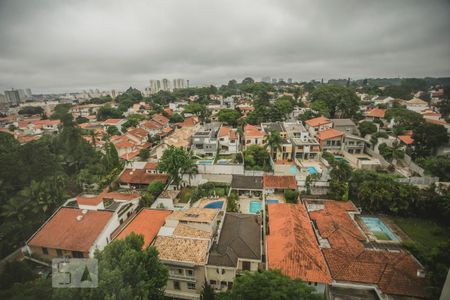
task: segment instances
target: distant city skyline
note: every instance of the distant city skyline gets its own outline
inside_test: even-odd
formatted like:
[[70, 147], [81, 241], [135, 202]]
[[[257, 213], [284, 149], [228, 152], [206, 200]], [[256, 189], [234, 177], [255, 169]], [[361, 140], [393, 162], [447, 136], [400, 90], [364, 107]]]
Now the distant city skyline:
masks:
[[[302, 81], [343, 78], [390, 77], [441, 77], [450, 75], [450, 38], [447, 31], [450, 26], [450, 1], [422, 1], [418, 0], [372, 1], [254, 1], [239, 2], [239, 10], [229, 1], [141, 1], [98, 1], [20, 1], [2, 0], [0, 6], [0, 92], [14, 88], [30, 87], [35, 93], [68, 92], [94, 88], [123, 90], [132, 85], [142, 90], [147, 86], [149, 78], [189, 78], [191, 86], [214, 84], [225, 84], [231, 79], [241, 80], [247, 76], [260, 80], [266, 76]], [[220, 19], [228, 22], [216, 22]]]

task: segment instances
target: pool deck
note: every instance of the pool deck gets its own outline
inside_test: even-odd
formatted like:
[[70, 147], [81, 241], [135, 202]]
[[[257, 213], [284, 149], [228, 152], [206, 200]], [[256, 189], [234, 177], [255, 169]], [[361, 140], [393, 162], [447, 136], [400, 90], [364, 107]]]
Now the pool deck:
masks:
[[257, 197], [252, 197], [240, 196], [239, 199], [239, 209], [241, 213], [246, 214], [252, 214], [249, 210], [249, 206], [251, 201], [258, 201], [263, 202]]
[[222, 210], [226, 210], [227, 200], [225, 197], [218, 197], [216, 198], [203, 198], [193, 204], [192, 207], [204, 208], [207, 204], [218, 201], [223, 201], [223, 203]]
[[[368, 238], [370, 241], [379, 243], [388, 244], [398, 244], [402, 242], [404, 234], [403, 235], [403, 236], [398, 234], [398, 228], [395, 228], [391, 226], [392, 222], [386, 222], [384, 218], [380, 216], [374, 215], [362, 215], [358, 217], [355, 220], [361, 229]], [[364, 222], [360, 217], [366, 217], [377, 218], [381, 220], [389, 230], [390, 229], [394, 235], [399, 239], [395, 240], [378, 240], [371, 230], [370, 230]]]

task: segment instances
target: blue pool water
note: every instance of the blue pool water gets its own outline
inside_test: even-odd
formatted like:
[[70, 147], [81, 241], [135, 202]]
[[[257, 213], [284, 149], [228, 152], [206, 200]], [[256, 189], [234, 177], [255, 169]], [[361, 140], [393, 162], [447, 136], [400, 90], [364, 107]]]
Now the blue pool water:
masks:
[[297, 166], [293, 165], [289, 168], [289, 173], [294, 175], [298, 173], [298, 171]]
[[379, 218], [375, 217], [361, 217], [361, 219], [365, 224], [371, 232], [375, 233], [377, 232], [381, 232], [385, 234], [389, 237], [390, 240], [394, 240], [394, 241], [398, 240], [398, 238]]
[[345, 159], [344, 158], [340, 156], [336, 156], [333, 158], [337, 161], [341, 161]]
[[308, 173], [313, 174], [317, 174], [318, 172], [316, 168], [314, 167], [308, 167], [306, 168], [308, 172]]
[[253, 214], [257, 214], [261, 209], [261, 203], [260, 201], [256, 201], [252, 200], [251, 202], [250, 200], [249, 208], [249, 212]]
[[217, 201], [209, 203], [208, 204], [203, 207], [206, 208], [221, 209], [223, 206], [223, 202], [225, 201]]
[[211, 165], [213, 164], [213, 160], [198, 160], [196, 163], [200, 165]]
[[266, 203], [269, 204], [275, 204], [279, 203], [279, 201], [275, 199], [266, 199]]

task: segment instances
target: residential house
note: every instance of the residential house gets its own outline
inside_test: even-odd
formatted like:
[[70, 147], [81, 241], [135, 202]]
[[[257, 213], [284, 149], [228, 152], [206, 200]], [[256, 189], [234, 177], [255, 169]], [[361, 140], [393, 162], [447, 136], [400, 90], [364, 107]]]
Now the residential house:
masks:
[[220, 152], [224, 154], [238, 153], [240, 149], [239, 148], [240, 143], [239, 142], [239, 135], [236, 129], [226, 126], [222, 125], [218, 133], [219, 145]]
[[159, 253], [159, 258], [169, 271], [169, 275], [165, 290], [165, 296], [180, 299], [200, 299], [200, 295], [205, 281], [205, 266], [208, 260], [208, 254], [212, 243], [211, 242], [212, 236], [217, 232], [217, 224], [220, 222], [218, 209], [192, 208], [182, 211], [176, 211], [167, 217], [165, 224], [160, 230], [156, 239], [155, 246]]
[[354, 135], [358, 134], [358, 129], [355, 123], [350, 119], [331, 119], [331, 120], [333, 123], [333, 128], [342, 132]]
[[429, 108], [428, 102], [418, 98], [413, 98], [413, 99], [406, 101], [406, 108], [409, 110], [411, 110], [419, 113], [428, 108]]
[[123, 156], [127, 154], [131, 153], [136, 150], [136, 143], [133, 141], [127, 136], [113, 136], [111, 139], [111, 143], [113, 143], [118, 153], [119, 157]]
[[259, 196], [262, 194], [263, 188], [263, 177], [261, 176], [254, 176], [236, 175], [232, 175], [231, 189], [232, 189], [237, 191], [239, 195], [252, 195]]
[[276, 193], [279, 192], [283, 193], [285, 189], [297, 190], [297, 182], [295, 176], [283, 175], [285, 176], [265, 175], [263, 177], [263, 185], [265, 193], [270, 194]]
[[[355, 220], [359, 212], [351, 201], [346, 202], [329, 200], [319, 201], [307, 202], [308, 212], [314, 226], [317, 239], [319, 241], [333, 281], [330, 284], [329, 291], [331, 299], [335, 299], [333, 293], [334, 289], [338, 287], [340, 298], [344, 299], [354, 295], [355, 291], [371, 291], [380, 299], [414, 299], [427, 297], [426, 291], [427, 281], [423, 269], [419, 262], [407, 252], [398, 247], [390, 249], [374, 243], [369, 243], [366, 235]], [[348, 294], [343, 293], [347, 288]], [[269, 225], [271, 219], [269, 214]]]
[[93, 257], [95, 250], [101, 250], [111, 241], [110, 237], [111, 233], [130, 217], [136, 209], [139, 203], [140, 195], [135, 193], [121, 193], [105, 191], [98, 195], [81, 195], [73, 199], [70, 199], [51, 216], [33, 235], [27, 242], [27, 251], [45, 259], [60, 257], [88, 258]]
[[397, 137], [397, 141], [398, 141], [400, 145], [409, 146], [413, 144], [414, 143], [414, 139], [410, 136], [412, 135], [400, 135], [398, 136]]
[[292, 144], [292, 159], [313, 159], [319, 156], [320, 152], [321, 152], [319, 143], [315, 137], [311, 137], [310, 134], [300, 122], [284, 122], [283, 126]]
[[163, 127], [168, 127], [169, 125], [169, 119], [163, 115], [161, 114], [156, 114], [158, 115], [154, 115], [151, 120], [159, 124]]
[[144, 240], [143, 248], [145, 249], [149, 247], [154, 241], [161, 227], [164, 225], [166, 217], [168, 217], [172, 212], [169, 210], [163, 210], [155, 209], [143, 208], [133, 217], [122, 227], [111, 235], [114, 240], [121, 240], [133, 233], [143, 236]]
[[205, 274], [206, 280], [215, 291], [219, 292], [223, 292], [231, 288], [235, 277], [240, 275], [244, 271], [248, 271], [255, 272], [262, 269], [262, 234], [261, 221], [259, 216], [251, 214], [230, 213], [226, 213], [217, 239], [213, 244], [210, 251], [207, 264], [205, 267]]
[[218, 145], [218, 133], [222, 123], [215, 122], [209, 123], [204, 125], [196, 132], [192, 135], [192, 150], [195, 155], [208, 155], [213, 156], [217, 153]]
[[168, 175], [164, 174], [159, 174], [149, 173], [144, 169], [132, 169], [126, 168], [121, 174], [119, 178], [119, 184], [121, 188], [145, 188], [154, 181], [160, 181], [163, 183], [167, 183], [168, 179]]
[[153, 136], [158, 134], [163, 127], [162, 125], [152, 120], [147, 120], [149, 121], [142, 121], [139, 125], [139, 127], [147, 131], [150, 136]]
[[364, 153], [365, 146], [367, 142], [364, 138], [349, 133], [345, 133], [344, 142], [344, 151], [345, 151], [351, 154], [360, 154]]
[[[261, 126], [267, 136], [274, 132], [276, 132], [281, 136], [282, 142], [279, 149], [278, 146], [268, 150], [272, 153], [272, 159], [275, 161], [284, 161], [292, 159], [292, 143], [287, 137], [287, 133], [284, 127], [282, 122], [273, 122], [271, 123], [261, 123]], [[267, 144], [268, 148], [271, 148], [268, 146]]]
[[104, 105], [101, 104], [85, 104], [81, 105], [76, 105], [72, 106], [69, 110], [69, 114], [70, 112], [74, 118], [81, 117], [88, 117], [88, 116], [97, 114], [98, 110]]
[[330, 152], [335, 153], [341, 152], [343, 150], [344, 138], [344, 133], [335, 129], [331, 128], [318, 132], [318, 139], [322, 151], [326, 151]]
[[311, 136], [315, 137], [321, 131], [323, 131], [329, 129], [333, 127], [333, 122], [329, 119], [325, 117], [322, 116], [308, 120], [305, 121], [306, 128], [310, 133]]
[[366, 120], [373, 121], [378, 120], [383, 120], [385, 115], [386, 109], [378, 108], [374, 108], [366, 113]]
[[141, 145], [148, 141], [148, 132], [142, 128], [132, 128], [134, 129], [130, 129], [124, 134], [137, 145]]
[[108, 128], [108, 127], [113, 126], [117, 127], [120, 132], [122, 132], [122, 127], [123, 125], [126, 121], [126, 119], [107, 119], [101, 123], [104, 128], [105, 132]]
[[396, 100], [393, 97], [389, 96], [375, 96], [377, 97], [373, 97], [371, 101], [373, 101], [375, 105], [387, 105], [394, 100]]
[[302, 281], [306, 284], [315, 288], [317, 292], [324, 293], [327, 285], [331, 283], [332, 279], [325, 259], [320, 249], [304, 204], [294, 204], [280, 203], [273, 205], [268, 205], [268, 229], [266, 238], [267, 248], [266, 252], [268, 268], [280, 270], [282, 274]]
[[263, 146], [264, 144], [265, 133], [263, 129], [257, 126], [249, 124], [248, 124], [244, 126], [244, 145], [246, 150], [250, 145], [258, 145]]

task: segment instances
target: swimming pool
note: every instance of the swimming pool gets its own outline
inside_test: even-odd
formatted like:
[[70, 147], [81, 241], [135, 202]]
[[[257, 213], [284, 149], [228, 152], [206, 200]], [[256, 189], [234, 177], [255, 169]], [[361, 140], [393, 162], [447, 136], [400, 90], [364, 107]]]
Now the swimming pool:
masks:
[[266, 203], [269, 204], [275, 204], [279, 203], [279, 201], [275, 199], [266, 199]]
[[308, 167], [306, 168], [309, 174], [317, 174], [318, 172], [316, 168], [314, 167]]
[[225, 201], [216, 201], [214, 202], [208, 203], [208, 204], [203, 207], [203, 208], [220, 209], [223, 207], [223, 202]]
[[253, 214], [256, 214], [261, 211], [261, 201], [257, 201], [253, 200], [251, 202], [250, 200], [249, 207], [249, 212]]
[[222, 165], [226, 165], [231, 164], [232, 160], [230, 159], [219, 159], [218, 161], [217, 159], [217, 164]]
[[288, 169], [290, 170], [288, 170], [290, 174], [296, 175], [298, 172], [297, 166], [293, 165]]
[[375, 236], [377, 239], [382, 240], [390, 240], [397, 241], [398, 237], [391, 231], [391, 229], [384, 224], [383, 221], [376, 217], [361, 217], [361, 219], [368, 228]]
[[211, 165], [213, 164], [213, 160], [198, 160], [196, 163], [200, 165]]

